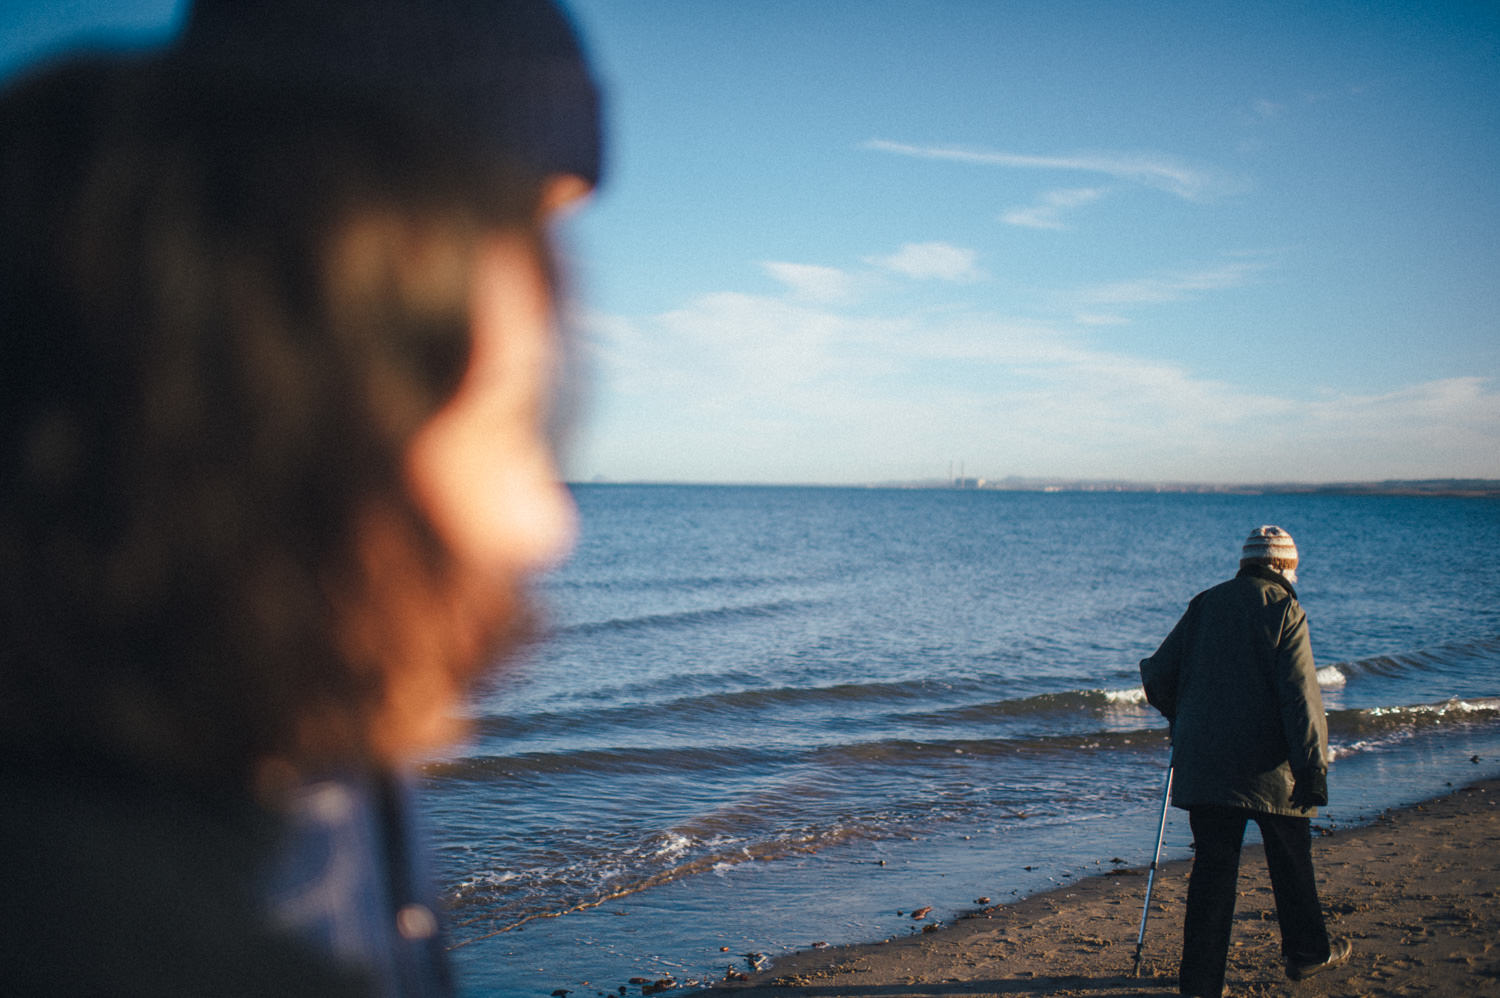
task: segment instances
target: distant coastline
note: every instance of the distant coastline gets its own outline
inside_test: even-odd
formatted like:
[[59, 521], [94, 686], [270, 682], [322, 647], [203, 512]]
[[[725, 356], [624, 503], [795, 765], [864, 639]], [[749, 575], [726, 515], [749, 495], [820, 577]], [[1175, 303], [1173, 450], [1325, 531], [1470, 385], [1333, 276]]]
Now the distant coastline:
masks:
[[1500, 497], [1500, 479], [1447, 478], [1443, 479], [1392, 479], [1376, 481], [1310, 483], [1298, 482], [1240, 483], [1229, 484], [1090, 479], [1033, 478], [1010, 476], [1001, 479], [967, 478], [832, 484], [827, 483], [687, 482], [626, 481], [596, 477], [588, 482], [574, 481], [569, 485], [667, 485], [937, 489], [1030, 492], [1101, 492], [1253, 495], [1278, 494], [1306, 494], [1486, 498]]
[[951, 482], [939, 481], [928, 487], [980, 489], [1008, 491], [1140, 492], [1227, 494], [1305, 494], [1488, 497], [1500, 496], [1500, 479], [1391, 479], [1378, 481], [1313, 483], [1291, 482], [1217, 484], [1182, 482], [1152, 482], [1117, 480], [1068, 480], [1011, 476], [999, 480], [961, 479]]

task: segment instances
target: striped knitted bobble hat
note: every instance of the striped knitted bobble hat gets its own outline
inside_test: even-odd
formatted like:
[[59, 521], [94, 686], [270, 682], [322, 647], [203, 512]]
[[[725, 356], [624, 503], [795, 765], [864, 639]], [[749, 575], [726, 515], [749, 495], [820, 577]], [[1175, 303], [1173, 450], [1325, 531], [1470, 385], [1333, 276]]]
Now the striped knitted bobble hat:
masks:
[[1298, 562], [1298, 552], [1290, 534], [1278, 526], [1264, 525], [1253, 530], [1242, 547], [1241, 567], [1249, 564], [1262, 565], [1284, 573], [1293, 580]]

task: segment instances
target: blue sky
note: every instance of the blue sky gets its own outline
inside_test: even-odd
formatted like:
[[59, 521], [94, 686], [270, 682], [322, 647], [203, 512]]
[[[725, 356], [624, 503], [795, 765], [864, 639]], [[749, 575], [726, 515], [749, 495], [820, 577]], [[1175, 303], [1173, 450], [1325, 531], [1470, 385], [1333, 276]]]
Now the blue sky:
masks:
[[[604, 188], [562, 231], [577, 290], [573, 323], [587, 374], [586, 406], [567, 463], [574, 478], [838, 483], [940, 478], [962, 465], [967, 474], [1222, 482], [1500, 476], [1500, 4], [932, 2], [780, 0], [569, 0], [610, 97], [610, 164]], [[107, 9], [130, 25], [168, 22], [174, 3], [126, 5], [45, 3], [47, 31], [57, 33]], [[39, 42], [38, 28], [13, 32], [26, 7], [7, 14], [2, 57]]]

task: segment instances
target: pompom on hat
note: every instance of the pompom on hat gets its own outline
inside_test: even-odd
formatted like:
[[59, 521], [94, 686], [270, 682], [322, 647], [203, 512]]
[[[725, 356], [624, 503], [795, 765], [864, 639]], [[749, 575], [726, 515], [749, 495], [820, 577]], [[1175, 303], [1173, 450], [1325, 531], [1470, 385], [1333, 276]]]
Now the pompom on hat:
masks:
[[1298, 552], [1290, 534], [1278, 526], [1264, 525], [1252, 531], [1242, 546], [1241, 565], [1260, 565], [1271, 568], [1293, 577], [1298, 564]]

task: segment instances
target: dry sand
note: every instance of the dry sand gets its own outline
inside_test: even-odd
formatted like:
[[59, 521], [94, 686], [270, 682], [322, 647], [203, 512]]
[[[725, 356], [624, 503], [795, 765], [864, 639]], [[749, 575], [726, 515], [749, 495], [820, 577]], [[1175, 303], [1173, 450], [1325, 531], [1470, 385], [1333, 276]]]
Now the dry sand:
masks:
[[[1331, 935], [1350, 937], [1355, 949], [1348, 965], [1294, 985], [1283, 974], [1271, 891], [1260, 845], [1246, 846], [1242, 860], [1235, 930], [1226, 976], [1228, 994], [1264, 996], [1500, 996], [1500, 779], [1474, 784], [1427, 803], [1386, 813], [1368, 826], [1314, 834], [1313, 855]], [[1174, 996], [1189, 863], [1165, 863], [1156, 879], [1140, 977], [1131, 976], [1146, 879], [1143, 869], [1092, 878], [1012, 904], [977, 911], [948, 925], [874, 944], [807, 951], [788, 956], [742, 982], [727, 982], [699, 995], [710, 998], [917, 998], [960, 995]]]

